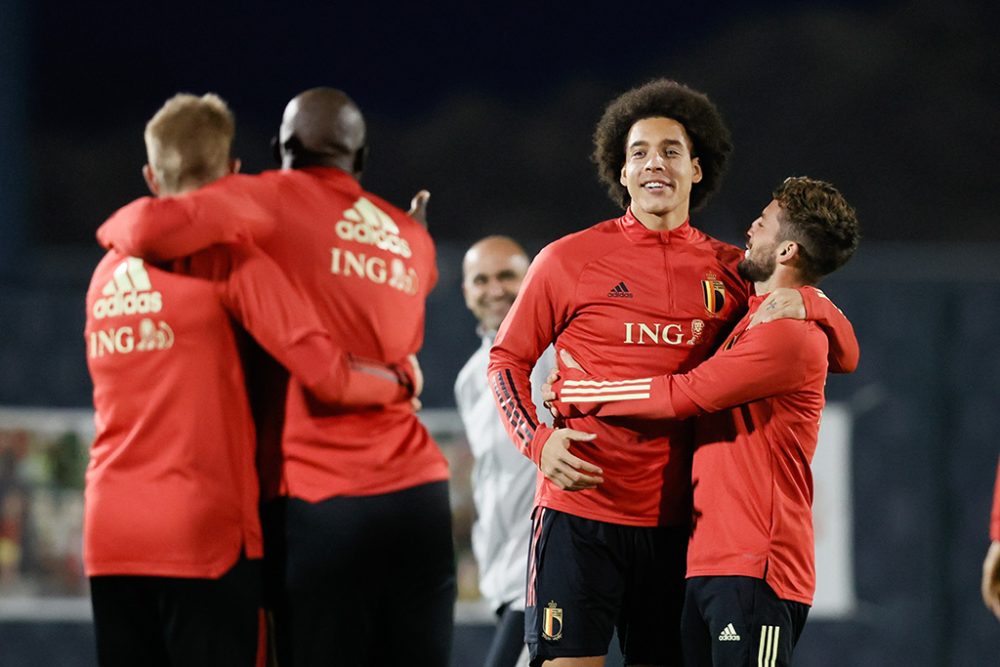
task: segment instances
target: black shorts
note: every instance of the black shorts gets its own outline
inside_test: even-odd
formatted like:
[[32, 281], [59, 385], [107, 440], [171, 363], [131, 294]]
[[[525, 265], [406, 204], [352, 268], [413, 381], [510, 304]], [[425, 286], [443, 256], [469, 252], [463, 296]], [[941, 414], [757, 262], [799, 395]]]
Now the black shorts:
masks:
[[306, 666], [342, 665], [445, 667], [449, 664], [456, 586], [448, 482], [437, 482], [382, 495], [359, 497], [335, 497], [315, 503], [289, 497], [265, 514], [269, 525], [279, 519], [281, 538], [275, 536], [274, 524], [268, 527], [267, 557], [283, 562], [283, 578], [269, 587], [272, 597], [279, 664]]
[[219, 579], [178, 578], [149, 576], [96, 576], [90, 578], [92, 604], [99, 666], [114, 667], [188, 665], [210, 667], [254, 667], [262, 646], [261, 572], [260, 561], [242, 559]]
[[786, 667], [791, 664], [793, 650], [803, 629], [809, 610], [808, 605], [778, 598], [765, 580], [744, 576], [691, 577], [688, 581], [682, 620], [682, 635], [685, 667]]
[[616, 626], [626, 664], [654, 664], [672, 667], [680, 665], [680, 614], [683, 602], [684, 578], [688, 528], [644, 527], [625, 526], [587, 519], [541, 507], [535, 512], [529, 565], [525, 628], [525, 640], [529, 647], [532, 666], [557, 657], [605, 656]]

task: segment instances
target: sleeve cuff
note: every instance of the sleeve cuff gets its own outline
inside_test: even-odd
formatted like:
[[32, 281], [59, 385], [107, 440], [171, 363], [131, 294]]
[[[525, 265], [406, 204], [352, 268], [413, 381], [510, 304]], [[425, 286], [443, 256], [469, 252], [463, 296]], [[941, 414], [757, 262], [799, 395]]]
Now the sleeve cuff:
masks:
[[535, 431], [531, 440], [528, 444], [528, 453], [529, 457], [534, 463], [536, 467], [540, 465], [540, 457], [545, 444], [554, 431], [554, 429], [544, 424], [540, 424]]

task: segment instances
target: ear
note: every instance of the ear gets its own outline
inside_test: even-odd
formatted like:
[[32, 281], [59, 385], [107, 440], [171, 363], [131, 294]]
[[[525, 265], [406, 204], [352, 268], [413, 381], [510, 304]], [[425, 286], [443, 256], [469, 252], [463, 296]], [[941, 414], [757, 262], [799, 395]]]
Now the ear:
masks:
[[242, 165], [240, 159], [234, 158], [229, 161], [228, 169], [230, 174], [235, 174], [239, 173]]
[[783, 264], [788, 264], [797, 259], [800, 247], [796, 241], [787, 240], [780, 243], [776, 258], [778, 263]]
[[620, 172], [620, 179], [619, 181], [622, 186], [627, 188], [626, 167], [623, 165]]
[[271, 150], [273, 159], [278, 167], [282, 167], [282, 159], [281, 148], [278, 136], [272, 136], [270, 143]]
[[363, 172], [367, 159], [369, 149], [367, 143], [355, 153], [353, 169], [355, 177], [359, 180]]
[[692, 183], [701, 183], [703, 176], [702, 169], [700, 165], [700, 159], [697, 157], [693, 157], [691, 161], [693, 170]]
[[143, 166], [142, 171], [143, 176], [148, 188], [153, 195], [154, 196], [159, 196], [160, 186], [150, 165], [148, 163]]

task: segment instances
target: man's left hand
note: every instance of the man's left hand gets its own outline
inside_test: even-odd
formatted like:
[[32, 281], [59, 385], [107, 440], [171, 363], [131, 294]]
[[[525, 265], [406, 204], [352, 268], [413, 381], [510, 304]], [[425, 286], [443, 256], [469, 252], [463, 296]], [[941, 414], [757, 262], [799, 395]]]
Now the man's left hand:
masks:
[[599, 408], [601, 404], [595, 403], [582, 407], [578, 404], [570, 404], [562, 402], [559, 397], [564, 380], [569, 379], [580, 380], [589, 378], [585, 371], [567, 350], [559, 350], [559, 360], [565, 370], [561, 371], [557, 368], [551, 370], [542, 388], [542, 396], [544, 403], [556, 420], [561, 419], [574, 418], [595, 413]]
[[802, 295], [798, 290], [790, 288], [777, 288], [768, 295], [751, 319], [749, 327], [779, 319], [789, 318], [802, 320], [806, 318], [806, 312]]

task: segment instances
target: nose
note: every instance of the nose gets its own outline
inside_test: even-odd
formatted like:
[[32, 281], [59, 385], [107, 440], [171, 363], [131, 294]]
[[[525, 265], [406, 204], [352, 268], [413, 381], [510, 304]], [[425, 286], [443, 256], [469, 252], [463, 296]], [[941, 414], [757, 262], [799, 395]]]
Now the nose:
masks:
[[490, 280], [487, 286], [487, 290], [488, 294], [494, 297], [500, 297], [504, 296], [505, 292], [503, 283], [499, 280], [494, 279]]
[[652, 152], [644, 167], [647, 171], [661, 171], [665, 169], [665, 158], [657, 152]]

